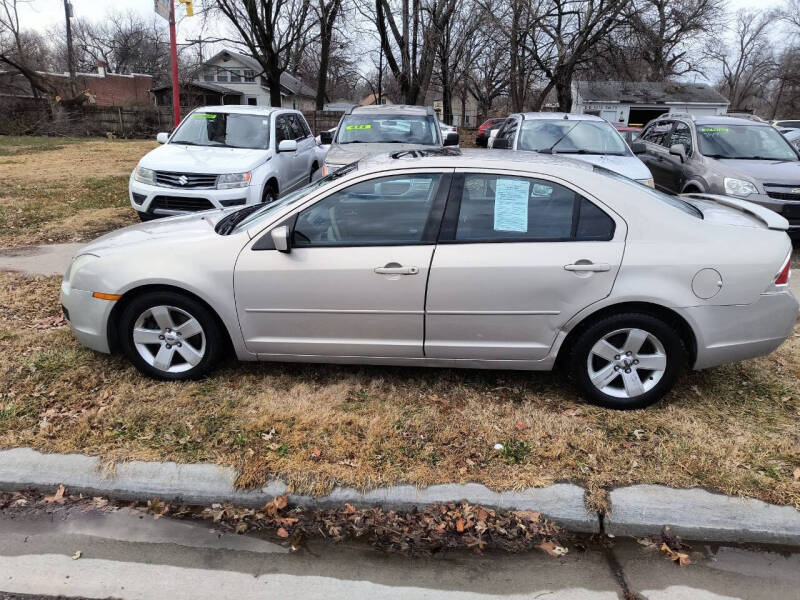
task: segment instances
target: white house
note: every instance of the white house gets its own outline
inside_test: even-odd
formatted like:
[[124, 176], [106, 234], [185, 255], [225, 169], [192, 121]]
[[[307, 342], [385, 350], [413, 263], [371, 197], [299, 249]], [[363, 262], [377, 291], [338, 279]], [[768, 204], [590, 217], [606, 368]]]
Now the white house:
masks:
[[[228, 95], [235, 97], [238, 93], [242, 104], [270, 106], [270, 91], [266, 79], [262, 74], [263, 70], [259, 63], [251, 57], [228, 50], [223, 50], [204, 62], [200, 74], [200, 81], [210, 83], [229, 91]], [[290, 74], [284, 72], [281, 76], [281, 91], [282, 107], [303, 110], [314, 110], [316, 91]]]
[[698, 116], [726, 114], [729, 101], [717, 91], [706, 84], [674, 82], [633, 82], [611, 81], [575, 81], [572, 85], [573, 101], [572, 112], [598, 115], [611, 122], [621, 123], [632, 126], [643, 126], [651, 120], [665, 113], [686, 112]]

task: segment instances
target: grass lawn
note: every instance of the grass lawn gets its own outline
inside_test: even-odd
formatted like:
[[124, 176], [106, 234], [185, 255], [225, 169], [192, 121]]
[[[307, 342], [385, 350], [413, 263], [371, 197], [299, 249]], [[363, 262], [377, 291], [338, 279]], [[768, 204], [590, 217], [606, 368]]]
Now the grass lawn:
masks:
[[[360, 488], [402, 482], [424, 485], [446, 482], [480, 482], [499, 490], [571, 481], [587, 486], [589, 506], [602, 507], [609, 487], [634, 483], [661, 483], [678, 487], [700, 486], [730, 494], [739, 494], [800, 508], [800, 482], [794, 473], [800, 466], [800, 328], [773, 356], [687, 375], [665, 401], [644, 411], [614, 412], [585, 405], [559, 375], [545, 373], [278, 364], [224, 364], [212, 377], [196, 383], [163, 383], [145, 379], [121, 358], [95, 354], [76, 343], [59, 315], [59, 277], [29, 277], [12, 273], [0, 274], [0, 447], [27, 446], [50, 452], [83, 452], [103, 457], [109, 463], [129, 458], [229, 463], [240, 470], [239, 484], [253, 487], [276, 475], [285, 478], [295, 491], [322, 493], [339, 483]], [[60, 187], [97, 191], [84, 202], [119, 210], [122, 218], [133, 219], [113, 185], [124, 195], [123, 173], [97, 175], [84, 167], [66, 176]], [[48, 207], [30, 211], [39, 217], [25, 237], [20, 228], [2, 232], [2, 244], [34, 238], [88, 210], [76, 202], [55, 212]], [[66, 152], [79, 153], [96, 144], [107, 145], [130, 157], [125, 172], [149, 146], [140, 142], [90, 141], [31, 155], [40, 159]], [[32, 200], [3, 194], [3, 211], [16, 211]], [[15, 173], [19, 186], [35, 186], [21, 171]], [[492, 448], [497, 442], [505, 445], [501, 453]]]

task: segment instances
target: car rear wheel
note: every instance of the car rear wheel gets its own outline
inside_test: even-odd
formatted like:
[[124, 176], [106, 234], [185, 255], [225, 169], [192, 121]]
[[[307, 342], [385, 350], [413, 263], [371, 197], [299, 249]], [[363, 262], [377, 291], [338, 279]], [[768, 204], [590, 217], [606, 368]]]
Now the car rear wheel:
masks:
[[571, 373], [583, 396], [591, 403], [608, 408], [621, 409], [632, 409], [643, 408], [657, 402], [674, 386], [686, 359], [686, 353], [680, 337], [672, 327], [660, 319], [646, 314], [631, 313], [610, 316], [593, 324], [580, 334], [574, 345], [570, 363]]
[[223, 338], [215, 318], [205, 306], [193, 298], [174, 292], [160, 291], [145, 294], [135, 299], [123, 309], [119, 325], [119, 335], [124, 353], [140, 372], [156, 379], [169, 380], [197, 379], [207, 373], [217, 361], [223, 344]]

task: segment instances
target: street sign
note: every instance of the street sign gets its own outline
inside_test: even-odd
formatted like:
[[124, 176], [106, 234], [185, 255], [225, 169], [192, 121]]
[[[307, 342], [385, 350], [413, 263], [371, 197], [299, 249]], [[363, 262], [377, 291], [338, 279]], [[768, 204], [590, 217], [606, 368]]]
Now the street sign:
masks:
[[170, 4], [173, 0], [154, 0], [154, 8], [155, 12], [169, 22], [171, 12], [170, 8]]

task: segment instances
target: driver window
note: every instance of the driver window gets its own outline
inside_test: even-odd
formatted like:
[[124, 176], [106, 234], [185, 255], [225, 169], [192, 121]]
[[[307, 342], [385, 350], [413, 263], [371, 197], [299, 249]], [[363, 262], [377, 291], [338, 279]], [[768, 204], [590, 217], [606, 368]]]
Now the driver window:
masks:
[[408, 174], [373, 179], [355, 184], [343, 190], [334, 193], [299, 213], [294, 229], [292, 245], [298, 247], [385, 245], [399, 245], [420, 243], [440, 180], [440, 174]]
[[276, 129], [276, 147], [281, 141], [294, 139], [294, 135], [285, 115], [281, 115], [276, 118], [275, 131]]
[[691, 156], [693, 147], [692, 144], [692, 138], [690, 129], [688, 125], [682, 122], [677, 122], [675, 129], [672, 134], [670, 145], [682, 144], [686, 150], [687, 156]]

